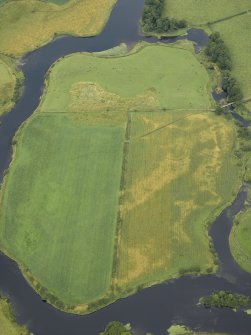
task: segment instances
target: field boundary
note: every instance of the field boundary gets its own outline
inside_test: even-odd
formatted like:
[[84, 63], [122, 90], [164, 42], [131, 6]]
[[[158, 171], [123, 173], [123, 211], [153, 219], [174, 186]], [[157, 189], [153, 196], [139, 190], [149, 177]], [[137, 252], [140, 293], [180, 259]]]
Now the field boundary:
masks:
[[118, 265], [119, 253], [119, 246], [121, 235], [121, 227], [123, 222], [120, 209], [121, 205], [123, 202], [123, 191], [125, 187], [125, 176], [127, 163], [127, 159], [129, 148], [129, 143], [131, 131], [131, 115], [129, 111], [127, 115], [127, 120], [124, 140], [123, 153], [123, 158], [121, 171], [120, 188], [120, 194], [118, 203], [117, 218], [117, 224], [115, 236], [115, 244], [113, 261], [112, 270], [112, 286], [113, 292], [116, 288], [116, 283], [115, 283], [117, 275], [118, 268], [117, 263]]

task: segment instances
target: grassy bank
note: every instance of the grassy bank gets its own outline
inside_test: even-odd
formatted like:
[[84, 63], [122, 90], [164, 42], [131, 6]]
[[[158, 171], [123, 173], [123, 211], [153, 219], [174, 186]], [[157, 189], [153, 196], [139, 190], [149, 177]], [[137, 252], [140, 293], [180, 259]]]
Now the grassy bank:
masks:
[[1, 25], [0, 32], [0, 53], [4, 53], [10, 55], [21, 55], [27, 52], [35, 49], [44, 44], [48, 43], [56, 35], [68, 34], [82, 36], [90, 36], [98, 34], [102, 29], [108, 18], [112, 8], [116, 0], [94, 0], [86, 0], [82, 1], [70, 0], [66, 3], [61, 5], [51, 2], [44, 2], [36, 0], [22, 0], [20, 1], [11, 1], [7, 2], [1, 7], [0, 16]]
[[29, 335], [28, 331], [24, 326], [20, 326], [16, 323], [12, 309], [7, 299], [0, 298], [0, 334], [5, 335]]
[[21, 72], [17, 70], [15, 60], [9, 57], [0, 54], [0, 74], [1, 72], [0, 81], [0, 115], [5, 113], [9, 111], [13, 106], [15, 102], [19, 97], [21, 93], [22, 88], [23, 76]]
[[216, 263], [212, 245], [207, 234], [207, 226], [225, 205], [232, 200], [234, 192], [239, 187], [241, 170], [232, 154], [235, 149], [236, 131], [233, 123], [211, 113], [210, 82], [207, 72], [195, 57], [190, 44], [180, 43], [173, 46], [139, 44], [129, 55], [118, 57], [84, 53], [71, 55], [60, 60], [51, 68], [47, 77], [46, 88], [37, 112], [26, 122], [15, 137], [14, 158], [2, 188], [0, 220], [0, 247], [9, 255], [17, 260], [28, 280], [43, 297], [61, 309], [77, 313], [87, 313], [123, 296], [130, 294], [139, 288], [187, 273], [214, 272]]

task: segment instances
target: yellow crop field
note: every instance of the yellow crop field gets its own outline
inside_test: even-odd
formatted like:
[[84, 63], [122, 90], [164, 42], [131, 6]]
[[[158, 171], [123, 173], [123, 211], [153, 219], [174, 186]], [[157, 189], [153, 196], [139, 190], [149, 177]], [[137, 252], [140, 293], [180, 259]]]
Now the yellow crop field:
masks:
[[51, 40], [55, 34], [69, 34], [83, 36], [87, 36], [95, 35], [100, 32], [107, 20], [114, 4], [117, 0], [81, 0], [83, 1], [71, 0], [64, 5], [57, 5], [53, 3], [34, 0], [20, 0], [18, 1], [11, 1], [2, 5], [0, 13], [0, 53], [11, 54], [22, 54], [30, 50], [35, 49]]
[[[123, 290], [166, 279], [175, 277], [182, 273], [190, 273], [198, 271], [202, 273], [210, 272], [215, 268], [213, 254], [210, 253], [207, 232], [205, 226], [213, 212], [215, 216], [226, 202], [231, 200], [231, 195], [237, 185], [236, 178], [238, 171], [236, 161], [231, 154], [236, 136], [233, 124], [209, 112], [195, 113], [176, 111], [174, 112], [131, 113], [127, 155], [124, 168], [124, 186], [121, 192], [120, 213], [120, 228], [117, 258], [118, 267], [115, 282], [117, 286]], [[229, 184], [229, 180], [236, 181]]]

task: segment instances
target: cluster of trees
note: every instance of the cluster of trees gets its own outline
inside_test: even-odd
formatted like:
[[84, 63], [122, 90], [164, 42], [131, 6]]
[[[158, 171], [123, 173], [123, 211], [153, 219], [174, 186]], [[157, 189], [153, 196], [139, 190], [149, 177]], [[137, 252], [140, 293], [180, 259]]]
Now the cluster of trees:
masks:
[[223, 73], [222, 84], [222, 88], [228, 95], [228, 101], [231, 102], [235, 102], [239, 101], [243, 99], [243, 95], [241, 90], [235, 78], [234, 79], [230, 72], [231, 71], [224, 71]]
[[205, 50], [206, 55], [208, 56], [210, 60], [217, 64], [222, 72], [222, 86], [223, 90], [227, 93], [229, 102], [235, 102], [241, 100], [243, 97], [241, 90], [236, 80], [232, 75], [230, 71], [232, 67], [231, 57], [229, 51], [224, 42], [221, 38], [219, 33], [215, 32], [210, 35], [209, 40], [208, 46]]
[[219, 33], [215, 32], [210, 35], [208, 45], [205, 50], [206, 54], [212, 61], [218, 65], [221, 70], [231, 70], [232, 65], [231, 63], [231, 59], [229, 51], [224, 42], [221, 38]]
[[171, 19], [167, 17], [162, 18], [162, 14], [164, 6], [164, 1], [166, 0], [146, 0], [143, 12], [142, 21], [142, 27], [145, 32], [165, 33], [177, 30], [181, 28], [186, 28], [187, 24], [185, 20], [179, 20]]
[[205, 52], [209, 59], [213, 62], [217, 64], [222, 72], [222, 89], [227, 93], [229, 102], [234, 102], [242, 99], [243, 97], [241, 90], [236, 80], [232, 75], [230, 71], [232, 67], [231, 57], [229, 51], [221, 37], [219, 33], [215, 32], [215, 33], [211, 34], [209, 38], [209, 42], [206, 48]]
[[204, 305], [207, 308], [214, 307], [223, 308], [221, 307], [226, 307], [238, 310], [242, 308], [246, 307], [251, 304], [251, 302], [250, 298], [244, 295], [232, 293], [228, 291], [227, 291], [219, 290], [221, 291], [216, 291], [216, 292], [209, 296], [200, 298], [200, 303]]
[[112, 321], [106, 326], [105, 331], [100, 334], [101, 335], [132, 335], [132, 334], [128, 328], [128, 327], [117, 321]]

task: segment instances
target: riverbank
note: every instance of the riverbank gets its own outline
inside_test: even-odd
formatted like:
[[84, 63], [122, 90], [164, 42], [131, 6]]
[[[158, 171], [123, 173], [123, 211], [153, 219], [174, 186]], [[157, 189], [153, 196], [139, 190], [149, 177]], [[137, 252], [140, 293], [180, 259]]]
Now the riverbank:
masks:
[[0, 103], [0, 116], [10, 111], [21, 95], [22, 93], [22, 87], [24, 80], [22, 72], [17, 68], [18, 63], [16, 59], [11, 58], [4, 55], [0, 55], [0, 70], [1, 74], [0, 81], [0, 92], [1, 96]]
[[18, 325], [18, 324], [15, 320], [15, 318], [14, 313], [10, 304], [8, 300], [1, 297], [0, 298], [0, 334], [5, 335], [29, 335], [29, 333], [26, 327]]

